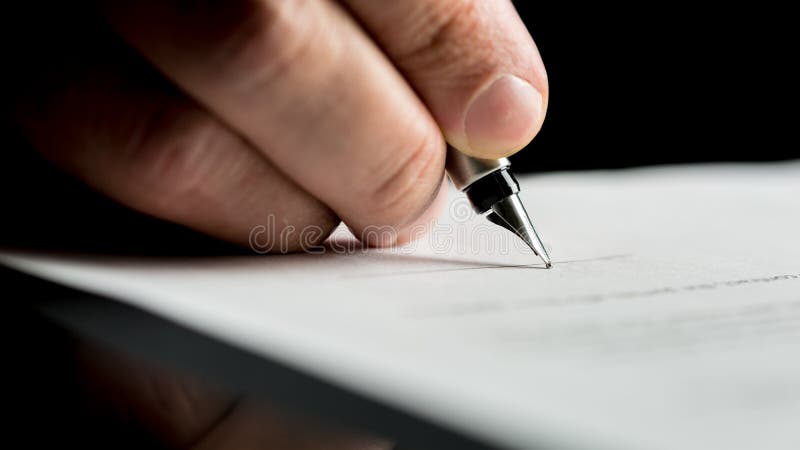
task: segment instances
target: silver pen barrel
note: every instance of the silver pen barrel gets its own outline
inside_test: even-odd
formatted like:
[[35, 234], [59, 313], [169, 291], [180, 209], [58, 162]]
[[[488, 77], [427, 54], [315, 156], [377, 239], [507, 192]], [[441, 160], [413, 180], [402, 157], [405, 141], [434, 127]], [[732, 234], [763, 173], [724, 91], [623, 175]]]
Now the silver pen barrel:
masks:
[[474, 210], [479, 214], [487, 213], [486, 218], [492, 222], [512, 232], [525, 242], [543, 261], [547, 268], [551, 268], [551, 260], [529, 217], [518, 195], [520, 189], [517, 181], [510, 169], [510, 162], [507, 158], [495, 159], [481, 159], [468, 156], [448, 145], [446, 168], [448, 175], [456, 187], [467, 195]]

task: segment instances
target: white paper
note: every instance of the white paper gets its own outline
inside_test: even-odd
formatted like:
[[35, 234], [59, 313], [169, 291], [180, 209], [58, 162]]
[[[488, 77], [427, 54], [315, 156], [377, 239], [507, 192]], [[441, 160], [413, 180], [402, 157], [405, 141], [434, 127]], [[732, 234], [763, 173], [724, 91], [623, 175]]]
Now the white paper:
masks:
[[545, 175], [521, 179], [523, 199], [555, 262], [552, 270], [543, 270], [537, 258], [519, 245], [510, 234], [480, 218], [463, 219], [464, 201], [457, 199], [430, 237], [406, 248], [309, 255], [234, 257], [181, 260], [48, 256], [0, 252], [1, 263], [72, 286], [116, 298], [452, 428], [508, 448], [643, 449], [799, 449], [800, 438], [800, 162], [769, 165], [713, 165]]

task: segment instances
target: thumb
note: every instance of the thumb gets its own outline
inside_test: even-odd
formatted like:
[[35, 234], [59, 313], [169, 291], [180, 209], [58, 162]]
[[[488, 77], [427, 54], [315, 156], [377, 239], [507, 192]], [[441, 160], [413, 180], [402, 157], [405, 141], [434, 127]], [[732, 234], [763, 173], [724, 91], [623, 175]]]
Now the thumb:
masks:
[[548, 98], [547, 76], [536, 46], [510, 0], [488, 1], [417, 0], [412, 2], [395, 2], [391, 4], [369, 0], [347, 0], [354, 11], [382, 45], [388, 55], [424, 100], [451, 145], [467, 155], [485, 158], [497, 158], [511, 155], [526, 146], [538, 132], [544, 119]]

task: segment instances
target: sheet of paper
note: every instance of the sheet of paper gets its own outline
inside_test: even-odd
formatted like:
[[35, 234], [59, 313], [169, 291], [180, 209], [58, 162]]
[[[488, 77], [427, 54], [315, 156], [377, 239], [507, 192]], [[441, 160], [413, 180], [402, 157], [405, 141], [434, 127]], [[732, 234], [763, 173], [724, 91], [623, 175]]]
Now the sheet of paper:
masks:
[[506, 231], [466, 214], [466, 205], [454, 192], [450, 210], [427, 238], [407, 247], [392, 250], [330, 249], [323, 254], [174, 260], [49, 256], [2, 252], [1, 263], [65, 284], [117, 298], [434, 421], [508, 448], [643, 449], [800, 449], [800, 162], [769, 165], [710, 165], [547, 175], [522, 178], [523, 199], [556, 264], [548, 271]]

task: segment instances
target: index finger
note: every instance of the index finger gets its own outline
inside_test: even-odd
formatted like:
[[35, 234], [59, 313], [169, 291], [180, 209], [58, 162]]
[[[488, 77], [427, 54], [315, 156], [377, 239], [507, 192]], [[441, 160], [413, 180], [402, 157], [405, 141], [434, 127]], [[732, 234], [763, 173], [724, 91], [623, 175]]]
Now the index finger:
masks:
[[548, 97], [547, 75], [535, 44], [510, 0], [411, 0], [405, 1], [345, 0], [422, 98], [442, 129], [449, 143], [463, 152], [477, 157], [496, 158], [510, 155], [527, 145], [538, 132], [544, 119]]

